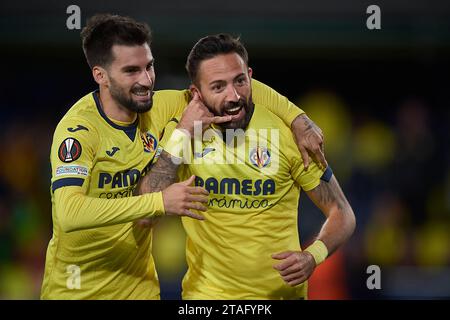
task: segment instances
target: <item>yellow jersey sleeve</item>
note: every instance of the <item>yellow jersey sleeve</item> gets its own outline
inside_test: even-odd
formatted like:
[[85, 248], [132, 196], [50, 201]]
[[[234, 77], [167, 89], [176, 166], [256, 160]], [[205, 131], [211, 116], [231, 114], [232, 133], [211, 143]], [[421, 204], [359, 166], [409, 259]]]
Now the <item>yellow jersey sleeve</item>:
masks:
[[326, 176], [328, 172], [329, 166], [325, 171], [319, 168], [315, 162], [311, 162], [307, 170], [305, 170], [302, 159], [299, 153], [292, 157], [291, 175], [298, 185], [305, 191], [309, 191], [315, 188], [320, 184], [320, 180], [327, 177]]
[[259, 104], [263, 106], [273, 113], [278, 117], [290, 128], [292, 123], [297, 116], [304, 113], [304, 111], [291, 102], [284, 96], [280, 94], [276, 91], [270, 87], [259, 81], [252, 79], [251, 83], [252, 83], [253, 100], [255, 104]]
[[190, 94], [188, 90], [160, 90], [156, 91], [153, 97], [153, 106], [149, 114], [149, 121], [150, 121], [158, 125], [161, 130], [167, 125], [170, 120], [177, 117], [180, 118], [183, 112], [188, 104], [190, 100]]
[[58, 125], [54, 134], [50, 157], [52, 169], [52, 192], [61, 187], [68, 186], [77, 186], [86, 188], [88, 183], [84, 183], [86, 179], [89, 179], [95, 156], [95, 149], [99, 142], [99, 136], [95, 128], [85, 119], [78, 117], [64, 117]]
[[160, 146], [164, 149], [165, 145], [166, 146], [172, 135], [175, 130], [180, 118], [178, 117], [174, 117], [169, 121], [164, 129], [164, 134], [160, 142]]
[[115, 199], [102, 199], [85, 196], [79, 187], [71, 186], [57, 189], [54, 194], [57, 217], [62, 230], [65, 232], [69, 232], [92, 228], [108, 226], [132, 221], [147, 217], [162, 215], [164, 211], [162, 192], [149, 193], [145, 195]]
[[299, 186], [305, 191], [310, 191], [319, 185], [321, 179], [327, 181], [328, 172], [332, 172], [330, 168], [322, 169], [313, 161], [310, 161], [310, 164], [307, 170], [305, 170], [302, 157], [295, 143], [295, 141], [291, 131], [286, 127], [280, 127], [280, 139], [281, 143], [280, 145], [287, 161], [289, 161], [290, 174], [293, 180]]
[[85, 119], [77, 117], [68, 117], [62, 119], [55, 131], [51, 152], [52, 178], [52, 191], [56, 208], [57, 219], [65, 232], [105, 226], [133, 221], [140, 218], [164, 214], [164, 207], [161, 192], [148, 194], [144, 196], [113, 199], [103, 199], [87, 196], [91, 171], [95, 162], [96, 152], [99, 136], [95, 128]]

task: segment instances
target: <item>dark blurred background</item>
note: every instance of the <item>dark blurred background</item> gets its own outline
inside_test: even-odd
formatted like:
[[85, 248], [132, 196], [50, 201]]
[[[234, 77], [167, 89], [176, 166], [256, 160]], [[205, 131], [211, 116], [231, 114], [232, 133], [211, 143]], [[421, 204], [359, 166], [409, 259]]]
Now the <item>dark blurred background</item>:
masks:
[[[7, 0], [0, 3], [0, 30], [2, 66], [0, 140], [0, 299], [35, 299], [39, 297], [47, 243], [51, 236], [50, 174], [49, 151], [54, 128], [67, 109], [82, 96], [96, 88], [82, 52], [79, 30], [68, 30], [66, 8], [74, 3], [81, 8], [81, 27], [95, 13], [108, 12], [131, 16], [150, 25], [154, 36], [152, 50], [156, 59], [157, 89], [185, 89], [189, 83], [184, 68], [185, 58], [193, 44], [202, 36], [222, 32], [240, 35], [248, 50], [254, 77], [272, 86], [304, 109], [324, 131], [326, 156], [350, 201], [357, 217], [357, 231], [346, 245], [317, 269], [310, 283], [310, 299], [357, 299], [450, 298], [450, 137], [449, 130], [450, 4], [444, 0], [376, 1], [320, 0], [234, 1], [160, 1], [35, 1], [23, 2]], [[165, 219], [156, 230], [154, 251], [161, 282], [162, 298], [180, 298], [180, 282], [185, 270], [183, 230], [178, 219]], [[299, 223], [302, 244], [307, 245], [318, 231], [324, 219], [307, 198], [302, 196]], [[368, 30], [366, 8], [373, 3], [381, 7], [381, 30]], [[368, 290], [366, 280], [371, 275], [366, 272], [369, 265], [379, 265], [381, 272], [381, 290]]]

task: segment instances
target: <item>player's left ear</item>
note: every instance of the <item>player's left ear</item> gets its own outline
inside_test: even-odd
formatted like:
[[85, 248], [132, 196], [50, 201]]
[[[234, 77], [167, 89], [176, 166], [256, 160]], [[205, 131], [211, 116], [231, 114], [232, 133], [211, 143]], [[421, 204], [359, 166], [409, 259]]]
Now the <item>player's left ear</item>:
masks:
[[252, 67], [251, 69], [249, 66], [248, 71], [249, 78], [252, 78]]
[[108, 83], [108, 77], [105, 69], [99, 66], [94, 66], [93, 70], [92, 68], [92, 73], [95, 81], [100, 85], [107, 85]]
[[196, 85], [192, 84], [191, 84], [189, 88], [191, 93], [191, 97], [193, 97], [195, 92], [196, 93], [197, 93], [200, 99], [203, 100], [200, 90], [198, 89]]

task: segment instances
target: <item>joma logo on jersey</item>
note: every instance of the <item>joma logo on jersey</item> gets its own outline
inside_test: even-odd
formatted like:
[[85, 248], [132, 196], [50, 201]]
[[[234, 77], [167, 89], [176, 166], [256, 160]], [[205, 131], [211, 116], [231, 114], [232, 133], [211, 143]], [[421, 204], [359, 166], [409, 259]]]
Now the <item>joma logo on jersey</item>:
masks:
[[271, 179], [264, 180], [260, 179], [256, 180], [246, 179], [241, 181], [235, 178], [224, 178], [220, 180], [210, 177], [205, 180], [197, 176], [195, 179], [195, 185], [198, 186], [203, 187], [209, 192], [216, 194], [232, 194], [239, 195], [239, 194], [252, 196], [274, 194], [275, 192], [275, 181]]
[[115, 173], [113, 176], [109, 173], [103, 172], [100, 173], [99, 176], [98, 188], [103, 188], [107, 185], [111, 185], [110, 188], [119, 188], [132, 186], [138, 182], [140, 177], [140, 171], [136, 169], [129, 170]]

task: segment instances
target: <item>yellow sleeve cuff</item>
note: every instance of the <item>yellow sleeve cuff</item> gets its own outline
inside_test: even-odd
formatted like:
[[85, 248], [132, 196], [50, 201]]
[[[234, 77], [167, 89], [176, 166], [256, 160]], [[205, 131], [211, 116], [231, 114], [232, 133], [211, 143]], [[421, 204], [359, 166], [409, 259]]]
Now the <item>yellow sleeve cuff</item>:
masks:
[[328, 250], [324, 243], [320, 240], [317, 240], [307, 248], [304, 250], [312, 254], [316, 263], [316, 267], [320, 264], [327, 258], [328, 254]]
[[160, 192], [155, 192], [142, 195], [146, 198], [144, 206], [150, 213], [147, 217], [149, 217], [165, 215], [165, 210], [163, 198], [162, 193], [162, 191], [158, 191]]
[[305, 114], [304, 110], [294, 105], [291, 106], [286, 116], [288, 122], [291, 127], [292, 125], [292, 124], [296, 118], [300, 115]]

